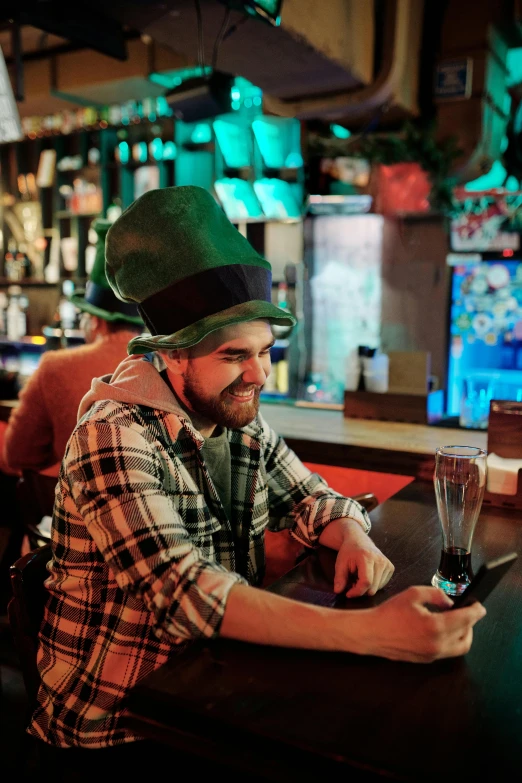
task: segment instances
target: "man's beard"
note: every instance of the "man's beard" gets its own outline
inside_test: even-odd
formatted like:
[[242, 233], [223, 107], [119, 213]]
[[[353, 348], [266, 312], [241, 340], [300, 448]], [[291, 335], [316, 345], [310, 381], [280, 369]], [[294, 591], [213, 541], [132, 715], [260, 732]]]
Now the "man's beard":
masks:
[[[240, 380], [230, 385], [223, 390], [218, 397], [210, 398], [203, 395], [200, 383], [188, 371], [184, 378], [183, 392], [185, 399], [189, 402], [192, 409], [197, 414], [206, 418], [210, 422], [219, 426], [233, 429], [243, 427], [250, 423], [257, 415], [259, 407], [259, 400], [261, 388], [252, 384], [246, 385]], [[254, 394], [252, 400], [244, 403], [233, 402], [227, 393], [244, 392], [254, 389]]]

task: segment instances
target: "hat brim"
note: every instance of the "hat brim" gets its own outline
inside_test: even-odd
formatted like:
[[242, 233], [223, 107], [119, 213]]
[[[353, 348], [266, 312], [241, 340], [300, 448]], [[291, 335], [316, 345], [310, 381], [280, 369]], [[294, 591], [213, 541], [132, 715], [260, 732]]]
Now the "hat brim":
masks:
[[260, 300], [253, 300], [232, 307], [209, 316], [170, 335], [142, 335], [132, 339], [127, 346], [129, 355], [147, 353], [151, 351], [172, 350], [190, 347], [200, 342], [208, 335], [224, 327], [257, 319], [265, 319], [283, 326], [293, 326], [297, 323], [295, 317], [288, 312], [268, 302]]
[[123, 322], [138, 326], [144, 326], [142, 319], [138, 316], [130, 316], [123, 313], [108, 311], [94, 305], [86, 301], [80, 289], [67, 299], [82, 311], [98, 317], [110, 322]]

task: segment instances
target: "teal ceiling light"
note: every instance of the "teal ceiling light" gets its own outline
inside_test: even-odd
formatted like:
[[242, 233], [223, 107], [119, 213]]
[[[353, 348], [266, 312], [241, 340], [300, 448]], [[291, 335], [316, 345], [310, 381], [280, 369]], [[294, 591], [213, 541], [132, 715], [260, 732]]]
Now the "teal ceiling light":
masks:
[[261, 114], [262, 98], [262, 90], [258, 87], [242, 77], [236, 77], [231, 88], [231, 107], [233, 111], [238, 111], [243, 108], [256, 115]]
[[230, 8], [243, 11], [252, 16], [269, 23], [274, 26], [279, 26], [281, 22], [281, 15], [283, 0], [220, 0], [220, 2]]
[[279, 220], [300, 219], [302, 215], [289, 183], [280, 179], [274, 178], [262, 178], [254, 182], [253, 187], [256, 195], [267, 218]]
[[160, 117], [167, 117], [172, 116], [173, 113], [166, 100], [164, 96], [161, 96], [156, 99], [156, 111]]
[[268, 117], [264, 116], [252, 121], [252, 130], [264, 164], [267, 169], [276, 169], [285, 168], [289, 163], [291, 168], [299, 168], [302, 163], [300, 136], [300, 126], [299, 121], [293, 118]]
[[216, 136], [219, 148], [223, 156], [226, 167], [237, 169], [251, 166], [250, 135], [241, 116], [215, 120], [213, 126]]
[[191, 134], [190, 140], [195, 144], [209, 144], [212, 140], [212, 128], [210, 123], [206, 123], [202, 122], [196, 124]]
[[206, 76], [212, 74], [212, 69], [208, 66], [203, 68], [197, 67], [186, 68], [163, 72], [154, 72], [148, 75], [148, 79], [152, 82], [170, 90], [181, 85], [186, 80], [204, 75]]
[[522, 81], [522, 48], [514, 48], [508, 50], [507, 57], [507, 67], [508, 73], [507, 82], [507, 86], [512, 87], [521, 83]]
[[177, 147], [174, 141], [169, 140], [164, 143], [163, 148], [163, 160], [175, 160], [177, 155]]
[[125, 141], [123, 141], [118, 144], [118, 154], [119, 162], [124, 165], [129, 162], [130, 153], [130, 149], [129, 144]]
[[152, 140], [149, 145], [150, 156], [151, 156], [153, 160], [159, 161], [163, 159], [163, 142], [161, 138], [157, 137]]
[[347, 139], [351, 136], [351, 132], [346, 128], [337, 124], [330, 124], [330, 130], [335, 137], [341, 139]]
[[214, 188], [219, 201], [224, 209], [225, 213], [230, 220], [259, 219], [263, 219], [263, 212], [256, 195], [250, 182], [237, 178], [223, 178], [214, 182]]

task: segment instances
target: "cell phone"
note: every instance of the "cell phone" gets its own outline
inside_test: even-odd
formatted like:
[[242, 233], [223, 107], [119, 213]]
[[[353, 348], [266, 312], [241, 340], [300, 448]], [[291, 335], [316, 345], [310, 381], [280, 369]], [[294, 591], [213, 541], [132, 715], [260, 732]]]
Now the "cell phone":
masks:
[[519, 555], [513, 552], [483, 564], [478, 571], [464, 592], [455, 598], [453, 607], [451, 609], [461, 608], [469, 605], [477, 601], [483, 603], [489, 594], [511, 567]]

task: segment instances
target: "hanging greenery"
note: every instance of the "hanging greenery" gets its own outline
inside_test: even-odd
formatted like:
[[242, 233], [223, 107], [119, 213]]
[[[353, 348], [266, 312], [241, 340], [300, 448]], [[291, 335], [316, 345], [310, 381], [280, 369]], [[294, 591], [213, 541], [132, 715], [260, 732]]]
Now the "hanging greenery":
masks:
[[432, 187], [430, 195], [430, 202], [433, 209], [449, 216], [454, 210], [452, 191], [455, 181], [450, 175], [454, 162], [463, 152], [458, 148], [454, 137], [441, 141], [436, 141], [434, 125], [416, 125], [411, 122], [406, 122], [400, 132], [382, 134], [372, 133], [353, 135], [346, 139], [322, 136], [317, 133], [309, 134], [309, 154], [324, 157], [360, 157], [366, 159], [372, 164], [381, 164], [388, 165], [405, 162], [414, 162], [419, 164], [429, 176]]

